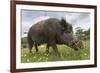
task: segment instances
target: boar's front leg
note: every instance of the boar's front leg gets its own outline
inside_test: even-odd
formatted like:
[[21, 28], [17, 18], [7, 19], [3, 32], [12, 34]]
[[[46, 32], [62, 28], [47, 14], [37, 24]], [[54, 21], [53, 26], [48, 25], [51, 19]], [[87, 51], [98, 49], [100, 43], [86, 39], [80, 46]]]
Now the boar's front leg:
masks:
[[38, 52], [38, 44], [36, 43], [34, 44], [36, 51], [37, 54]]
[[51, 45], [56, 54], [59, 54], [58, 49], [56, 45], [56, 43], [51, 43]]
[[47, 44], [45, 53], [47, 53], [48, 55], [49, 51], [50, 44]]

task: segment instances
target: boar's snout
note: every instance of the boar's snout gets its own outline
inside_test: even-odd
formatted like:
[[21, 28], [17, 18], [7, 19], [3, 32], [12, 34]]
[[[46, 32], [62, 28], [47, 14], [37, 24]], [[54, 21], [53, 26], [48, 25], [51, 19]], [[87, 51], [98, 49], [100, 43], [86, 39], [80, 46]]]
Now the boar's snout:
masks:
[[80, 49], [84, 49], [85, 47], [85, 45], [83, 41], [81, 40], [76, 40], [72, 42], [72, 46], [75, 51], [76, 49], [76, 51]]
[[78, 38], [74, 37], [75, 36], [71, 33], [63, 33], [65, 34], [61, 35], [60, 42], [64, 44], [65, 44], [70, 47], [77, 51], [77, 50], [85, 48], [84, 47], [84, 42], [82, 40], [78, 40]]

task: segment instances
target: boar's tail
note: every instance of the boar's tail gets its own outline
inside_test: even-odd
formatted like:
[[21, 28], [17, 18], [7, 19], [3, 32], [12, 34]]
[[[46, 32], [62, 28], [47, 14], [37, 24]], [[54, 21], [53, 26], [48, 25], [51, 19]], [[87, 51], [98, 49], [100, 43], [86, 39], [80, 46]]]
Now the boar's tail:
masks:
[[31, 37], [29, 33], [27, 37], [28, 38], [27, 42], [28, 41], [29, 50], [31, 54], [32, 50], [32, 49], [34, 42], [33, 42]]
[[28, 40], [28, 44], [31, 45], [32, 44], [33, 46], [33, 43], [31, 35], [28, 33], [28, 37], [27, 35]]

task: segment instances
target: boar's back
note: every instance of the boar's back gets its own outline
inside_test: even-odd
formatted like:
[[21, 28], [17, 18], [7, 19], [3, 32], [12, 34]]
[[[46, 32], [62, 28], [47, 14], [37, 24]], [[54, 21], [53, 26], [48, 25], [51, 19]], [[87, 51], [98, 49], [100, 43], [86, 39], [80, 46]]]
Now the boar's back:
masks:
[[37, 42], [38, 43], [45, 43], [49, 41], [53, 41], [56, 37], [56, 39], [59, 38], [59, 37], [62, 33], [63, 28], [62, 27], [59, 20], [57, 19], [51, 18], [53, 19], [49, 19], [42, 21], [41, 21], [33, 25], [30, 29], [28, 33], [28, 38], [29, 36], [32, 40], [33, 41]]

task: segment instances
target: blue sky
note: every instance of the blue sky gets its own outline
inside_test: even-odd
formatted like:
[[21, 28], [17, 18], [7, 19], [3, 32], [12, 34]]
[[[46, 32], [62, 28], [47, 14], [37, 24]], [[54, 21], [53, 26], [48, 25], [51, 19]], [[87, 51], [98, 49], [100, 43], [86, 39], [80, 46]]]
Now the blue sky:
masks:
[[21, 10], [21, 21], [22, 29], [21, 34], [22, 36], [26, 36], [29, 29], [32, 25], [42, 20], [44, 20], [50, 18], [57, 18], [58, 19], [65, 18], [67, 22], [69, 22], [73, 27], [74, 32], [75, 32], [75, 28], [80, 27], [85, 30], [89, 29], [90, 25], [90, 13], [86, 13], [85, 11], [85, 13], [81, 12], [82, 13], [76, 12], [72, 12], [58, 11], [41, 11], [37, 10], [39, 11], [35, 10], [36, 11], [32, 10]]

